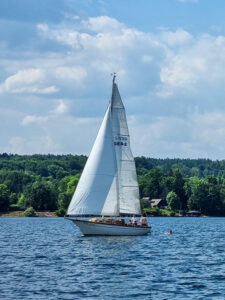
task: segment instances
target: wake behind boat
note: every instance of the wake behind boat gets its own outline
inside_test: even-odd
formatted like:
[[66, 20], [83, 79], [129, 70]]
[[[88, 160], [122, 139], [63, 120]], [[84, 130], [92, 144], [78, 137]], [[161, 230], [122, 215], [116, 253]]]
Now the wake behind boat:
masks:
[[[74, 222], [79, 228], [84, 235], [142, 235], [150, 232], [151, 227], [147, 226], [137, 226], [126, 224], [124, 220], [114, 220], [113, 217], [120, 218], [127, 216], [140, 215], [141, 211], [140, 207], [139, 192], [135, 164], [130, 145], [130, 139], [124, 106], [121, 99], [118, 88], [115, 82], [115, 74], [114, 74], [111, 100], [109, 104], [94, 144], [81, 176], [74, 194], [68, 208], [66, 217]], [[82, 217], [94, 217], [98, 219], [81, 220]]]

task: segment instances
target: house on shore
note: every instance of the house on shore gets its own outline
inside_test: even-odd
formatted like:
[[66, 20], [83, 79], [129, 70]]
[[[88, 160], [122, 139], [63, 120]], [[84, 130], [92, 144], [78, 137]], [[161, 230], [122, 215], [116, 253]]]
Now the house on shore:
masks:
[[162, 199], [163, 198], [157, 199], [150, 199], [150, 197], [145, 197], [141, 199], [145, 202], [145, 207], [149, 207], [153, 208], [156, 207], [160, 208], [164, 209], [162, 208], [167, 208], [167, 204], [166, 200]]
[[200, 211], [196, 211], [192, 210], [193, 211], [188, 211], [186, 214], [186, 216], [193, 217], [200, 217], [201, 216], [201, 212]]
[[159, 198], [161, 199], [151, 199], [150, 201], [150, 205], [152, 208], [157, 207], [163, 209], [167, 208], [167, 203], [165, 199]]

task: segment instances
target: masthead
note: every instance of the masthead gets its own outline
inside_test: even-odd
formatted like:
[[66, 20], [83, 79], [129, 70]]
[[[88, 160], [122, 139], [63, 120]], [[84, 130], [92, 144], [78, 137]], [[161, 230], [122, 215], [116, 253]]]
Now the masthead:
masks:
[[114, 84], [116, 76], [116, 72], [114, 72], [113, 75], [113, 84]]

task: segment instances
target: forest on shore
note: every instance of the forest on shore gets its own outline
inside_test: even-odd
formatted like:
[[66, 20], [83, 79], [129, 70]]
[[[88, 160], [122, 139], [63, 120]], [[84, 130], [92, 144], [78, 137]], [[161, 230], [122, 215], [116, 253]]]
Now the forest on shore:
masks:
[[[5, 212], [11, 210], [31, 208], [37, 211], [55, 211], [58, 216], [64, 215], [73, 194], [86, 161], [87, 157], [83, 155], [20, 155], [4, 153], [0, 155], [0, 212]], [[213, 161], [209, 159], [160, 159], [141, 157], [136, 157], [135, 159], [141, 198], [157, 199], [161, 198], [167, 200], [168, 208], [172, 215], [176, 212], [184, 212], [190, 210], [199, 210], [203, 215], [214, 216], [225, 216], [225, 160], [217, 161]], [[142, 200], [142, 209], [147, 212], [152, 212], [148, 207], [148, 203]]]

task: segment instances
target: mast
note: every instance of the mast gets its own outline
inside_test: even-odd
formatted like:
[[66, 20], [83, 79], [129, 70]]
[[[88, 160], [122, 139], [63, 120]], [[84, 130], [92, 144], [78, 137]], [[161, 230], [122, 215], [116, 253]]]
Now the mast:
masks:
[[113, 85], [115, 82], [116, 76], [116, 72], [114, 72], [113, 75]]
[[111, 107], [111, 113], [112, 111], [113, 97], [114, 92], [114, 88], [116, 76], [116, 72], [115, 72], [111, 75], [113, 75], [112, 86], [112, 90], [110, 103]]
[[125, 109], [121, 99], [117, 85], [115, 82], [116, 76], [114, 72], [112, 83], [112, 94], [111, 99], [92, 149], [84, 168], [76, 189], [67, 211], [68, 216], [84, 217], [89, 216], [118, 216], [140, 214], [139, 190], [137, 180], [136, 169], [133, 156], [130, 147], [130, 138], [126, 118]]
[[[117, 176], [116, 174], [117, 186], [117, 195], [118, 211], [120, 215], [120, 193], [119, 186], [120, 188], [119, 177], [119, 172], [117, 160], [116, 151], [114, 151], [115, 155], [114, 156], [115, 160], [116, 172]], [[113, 75], [112, 88], [112, 92], [110, 104], [111, 110], [111, 124], [112, 122], [112, 112], [113, 98], [114, 88], [116, 76], [116, 72], [114, 72]], [[113, 134], [113, 123], [112, 125], [112, 136]], [[113, 141], [115, 141], [115, 137], [113, 135]], [[115, 142], [114, 143], [115, 145]], [[115, 146], [114, 147], [115, 149]]]

